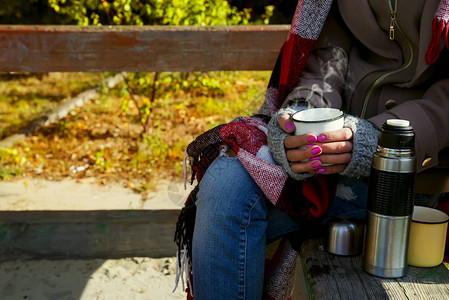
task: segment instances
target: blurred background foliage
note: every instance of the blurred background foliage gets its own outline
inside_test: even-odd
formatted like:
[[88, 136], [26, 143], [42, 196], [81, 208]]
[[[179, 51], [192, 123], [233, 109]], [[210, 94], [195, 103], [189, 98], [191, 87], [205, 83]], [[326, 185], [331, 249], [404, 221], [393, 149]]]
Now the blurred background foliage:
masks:
[[252, 24], [261, 24], [267, 17], [271, 12], [271, 24], [289, 24], [296, 5], [296, 1], [282, 0], [218, 0], [212, 1], [198, 0], [73, 0], [0, 0], [0, 24], [37, 24], [94, 25], [98, 24], [109, 25], [212, 25], [227, 25], [244, 23], [243, 19]]

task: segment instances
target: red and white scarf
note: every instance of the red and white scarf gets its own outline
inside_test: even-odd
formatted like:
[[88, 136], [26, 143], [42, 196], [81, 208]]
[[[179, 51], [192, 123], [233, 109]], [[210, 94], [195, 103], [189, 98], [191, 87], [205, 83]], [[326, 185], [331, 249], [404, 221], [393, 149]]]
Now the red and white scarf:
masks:
[[332, 4], [332, 0], [299, 0], [296, 9], [288, 36], [282, 47], [271, 77], [268, 87], [264, 103], [259, 111], [263, 114], [270, 116], [274, 115], [282, 105], [287, 95], [298, 81], [300, 75], [305, 66], [319, 36]]
[[448, 39], [449, 31], [449, 0], [441, 0], [434, 17], [432, 24], [432, 37], [430, 42], [429, 47], [425, 56], [426, 62], [428, 64], [433, 64], [438, 58], [442, 48], [442, 40], [444, 40], [445, 46], [449, 49], [449, 43]]
[[[231, 147], [242, 164], [270, 201], [277, 207], [291, 216], [301, 220], [312, 220], [324, 214], [334, 196], [335, 184], [331, 176], [318, 175], [301, 182], [295, 181], [288, 176], [281, 166], [274, 163], [267, 145], [267, 125], [258, 118], [251, 118], [241, 117], [230, 123], [218, 126], [204, 133], [195, 139], [187, 148], [186, 153], [190, 159], [193, 173], [192, 182], [195, 177], [200, 182], [208, 167], [225, 147]], [[332, 0], [299, 0], [289, 35], [282, 48], [270, 80], [264, 104], [260, 112], [266, 116], [272, 116], [281, 106], [287, 94], [294, 86], [303, 70], [321, 30], [331, 6]], [[266, 299], [286, 299], [290, 296], [292, 274], [294, 273], [297, 252], [290, 247], [288, 243], [280, 243], [286, 247], [279, 247], [276, 255], [266, 261], [266, 278], [265, 293]], [[191, 275], [191, 245], [195, 212], [195, 204], [198, 185], [188, 198], [178, 220], [175, 238], [178, 248], [179, 271], [186, 271], [188, 298], [194, 297], [194, 286]], [[178, 278], [182, 279], [181, 273]]]

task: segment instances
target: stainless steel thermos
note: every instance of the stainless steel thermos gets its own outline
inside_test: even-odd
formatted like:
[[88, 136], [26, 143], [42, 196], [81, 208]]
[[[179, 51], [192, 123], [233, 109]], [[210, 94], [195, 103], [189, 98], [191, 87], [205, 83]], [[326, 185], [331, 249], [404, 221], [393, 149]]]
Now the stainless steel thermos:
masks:
[[362, 264], [365, 271], [376, 276], [388, 278], [395, 278], [404, 276], [407, 268], [407, 255], [409, 231], [414, 205], [416, 158], [414, 154], [414, 144], [415, 138], [413, 129], [407, 120], [391, 119], [384, 123], [379, 134], [377, 150], [373, 156], [368, 191], [366, 228], [364, 246], [362, 257]]

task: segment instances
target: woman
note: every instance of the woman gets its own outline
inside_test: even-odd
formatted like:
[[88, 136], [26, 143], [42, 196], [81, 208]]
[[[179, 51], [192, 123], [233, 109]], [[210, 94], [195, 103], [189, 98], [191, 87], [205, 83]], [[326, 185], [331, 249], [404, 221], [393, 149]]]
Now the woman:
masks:
[[[250, 118], [240, 118], [229, 124], [220, 126], [200, 136], [186, 150], [193, 159], [193, 165], [199, 184], [190, 198], [180, 218], [179, 226], [194, 220], [194, 214], [189, 215], [189, 211], [197, 210], [192, 241], [188, 230], [178, 229], [178, 246], [193, 244], [184, 249], [192, 251], [192, 264], [193, 285], [188, 286], [195, 299], [261, 299], [264, 292], [266, 297], [289, 298], [288, 279], [292, 274], [295, 258], [287, 244], [282, 261], [273, 269], [265, 263], [266, 245], [294, 231], [306, 234], [314, 229], [316, 222], [324, 223], [331, 216], [350, 216], [360, 218], [365, 217], [366, 181], [377, 142], [378, 130], [387, 119], [396, 118], [410, 120], [416, 135], [417, 172], [439, 165], [439, 151], [449, 145], [449, 87], [447, 25], [449, 5], [447, 0], [373, 0], [357, 1], [341, 0], [333, 1], [299, 1], [289, 37], [283, 47], [270, 82], [265, 101], [258, 114]], [[328, 106], [342, 109], [346, 113], [344, 129], [317, 135], [294, 136], [290, 134], [294, 129], [290, 116], [293, 112], [304, 109]], [[305, 150], [297, 148], [309, 145]]]

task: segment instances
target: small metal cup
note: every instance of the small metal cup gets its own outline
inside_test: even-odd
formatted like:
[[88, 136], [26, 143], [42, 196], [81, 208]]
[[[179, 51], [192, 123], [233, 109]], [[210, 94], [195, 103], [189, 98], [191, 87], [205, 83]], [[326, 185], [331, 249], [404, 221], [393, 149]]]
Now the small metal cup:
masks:
[[349, 218], [339, 217], [330, 221], [328, 227], [328, 234], [326, 246], [326, 251], [333, 254], [345, 256], [351, 256], [358, 255], [362, 253], [363, 241], [364, 230], [363, 225], [361, 221]]

